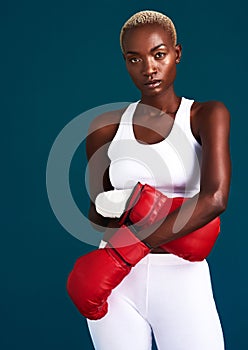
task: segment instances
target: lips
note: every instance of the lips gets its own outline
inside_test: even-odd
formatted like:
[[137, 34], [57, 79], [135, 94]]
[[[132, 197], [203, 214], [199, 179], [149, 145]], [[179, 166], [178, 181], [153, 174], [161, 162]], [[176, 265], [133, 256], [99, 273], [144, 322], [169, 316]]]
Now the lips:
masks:
[[149, 88], [154, 88], [158, 87], [161, 83], [163, 81], [159, 80], [152, 80], [147, 82], [145, 84], [143, 84]]

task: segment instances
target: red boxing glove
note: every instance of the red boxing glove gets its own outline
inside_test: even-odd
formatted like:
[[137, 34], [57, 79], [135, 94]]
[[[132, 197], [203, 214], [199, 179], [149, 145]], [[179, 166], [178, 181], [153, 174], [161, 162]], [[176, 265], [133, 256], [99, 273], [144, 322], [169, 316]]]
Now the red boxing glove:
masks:
[[[133, 224], [136, 230], [143, 229], [164, 218], [170, 213], [182, 205], [186, 198], [168, 198], [159, 191], [152, 187], [146, 184], [144, 185], [138, 183], [135, 187], [127, 203], [125, 212], [122, 215], [120, 219], [120, 224]], [[218, 237], [220, 230], [220, 218], [216, 216], [216, 218], [200, 228], [182, 237], [169, 242], [160, 246], [160, 247], [169, 252], [190, 261], [200, 261], [206, 258], [212, 249]]]
[[190, 261], [202, 261], [208, 256], [212, 249], [217, 239], [220, 232], [220, 219], [221, 218], [217, 217], [211, 221], [207, 224], [200, 228], [182, 237], [169, 242], [165, 244], [161, 245], [161, 248], [171, 253]]
[[113, 290], [129, 273], [132, 267], [136, 265], [139, 261], [149, 253], [150, 249], [133, 234], [127, 227], [123, 225], [117, 231], [111, 238], [105, 248], [98, 249], [83, 256], [78, 259], [69, 275], [67, 282], [67, 290], [70, 297], [77, 308], [82, 315], [90, 319], [95, 320], [102, 318], [107, 313], [108, 309], [107, 299]]
[[125, 210], [121, 216], [119, 220], [120, 225], [129, 223], [130, 224], [134, 224], [134, 229], [144, 229], [150, 226], [154, 223], [167, 216], [171, 212], [181, 205], [184, 200], [183, 198], [169, 198], [153, 187], [147, 184], [143, 185], [138, 182], [127, 201]]

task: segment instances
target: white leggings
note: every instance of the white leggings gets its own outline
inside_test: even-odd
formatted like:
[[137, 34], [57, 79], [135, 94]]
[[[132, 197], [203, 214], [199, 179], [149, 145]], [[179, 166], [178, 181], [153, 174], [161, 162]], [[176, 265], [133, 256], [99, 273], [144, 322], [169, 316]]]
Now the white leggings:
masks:
[[100, 350], [152, 350], [152, 331], [159, 350], [224, 350], [224, 343], [222, 331], [212, 291], [208, 265], [206, 260], [199, 262], [190, 262], [171, 254], [149, 254], [136, 265], [118, 287], [114, 289], [108, 300], [109, 306], [109, 311], [102, 319], [94, 321], [86, 319], [95, 349]]

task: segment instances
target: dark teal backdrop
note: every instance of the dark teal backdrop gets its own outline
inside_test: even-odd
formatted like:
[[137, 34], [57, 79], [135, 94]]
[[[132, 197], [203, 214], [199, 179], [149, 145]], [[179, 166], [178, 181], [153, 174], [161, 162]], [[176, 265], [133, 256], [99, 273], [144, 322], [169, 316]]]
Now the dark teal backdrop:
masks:
[[[183, 59], [179, 66], [176, 86], [177, 94], [203, 101], [213, 99], [223, 101], [231, 111], [232, 119], [231, 143], [233, 167], [232, 185], [228, 210], [222, 215], [222, 234], [209, 258], [215, 295], [225, 334], [226, 350], [243, 350], [248, 348], [247, 333], [247, 316], [248, 312], [247, 293], [247, 252], [248, 242], [246, 221], [247, 143], [247, 39], [246, 34], [247, 10], [245, 1], [227, 2], [223, 0], [202, 2], [196, 1], [142, 1], [86, 0], [14, 1], [1, 4], [1, 86], [2, 167], [1, 210], [3, 223], [1, 233], [1, 311], [2, 321], [0, 343], [1, 349], [41, 350], [46, 349], [93, 349], [85, 322], [70, 302], [65, 289], [66, 278], [76, 257], [95, 248], [76, 239], [65, 230], [57, 220], [49, 204], [46, 189], [46, 166], [49, 152], [56, 137], [63, 127], [79, 114], [89, 109], [106, 103], [136, 100], [139, 96], [126, 73], [119, 47], [119, 30], [124, 21], [134, 12], [144, 9], [152, 9], [165, 12], [175, 21], [183, 48]], [[88, 201], [85, 194], [83, 173], [85, 164], [83, 143], [77, 151], [72, 163], [70, 179], [75, 199], [83, 211], [87, 210]]]

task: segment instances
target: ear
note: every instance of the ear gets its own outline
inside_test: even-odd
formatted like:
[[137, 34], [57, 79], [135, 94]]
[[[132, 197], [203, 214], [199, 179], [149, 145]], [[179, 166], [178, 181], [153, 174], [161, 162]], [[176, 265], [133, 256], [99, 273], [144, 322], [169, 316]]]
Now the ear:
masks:
[[182, 54], [182, 48], [181, 44], [177, 44], [175, 47], [175, 54], [176, 54], [175, 58], [175, 62], [178, 64], [180, 62]]

